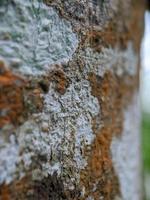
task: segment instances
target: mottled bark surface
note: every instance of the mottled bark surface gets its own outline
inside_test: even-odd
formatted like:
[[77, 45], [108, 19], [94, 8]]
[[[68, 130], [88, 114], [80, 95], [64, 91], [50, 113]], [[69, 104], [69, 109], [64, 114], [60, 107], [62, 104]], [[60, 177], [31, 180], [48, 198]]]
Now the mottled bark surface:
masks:
[[139, 58], [140, 44], [143, 31], [143, 21], [144, 5], [142, 1], [125, 0], [45, 0], [11, 0], [0, 2], [0, 135], [0, 200], [77, 200], [142, 200], [141, 168], [140, 153], [140, 113], [138, 92], [139, 78]]

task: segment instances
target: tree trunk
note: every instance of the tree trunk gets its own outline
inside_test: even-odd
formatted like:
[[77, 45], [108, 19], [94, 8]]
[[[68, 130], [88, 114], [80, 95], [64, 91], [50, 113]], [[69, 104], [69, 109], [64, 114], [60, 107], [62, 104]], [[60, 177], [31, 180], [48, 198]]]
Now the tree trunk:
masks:
[[143, 20], [144, 6], [142, 1], [130, 0], [126, 1], [122, 0], [79, 0], [36, 0], [32, 1], [28, 0], [2, 0], [0, 6], [0, 124], [0, 200], [102, 200], [138, 200], [142, 199], [140, 144], [140, 111], [138, 102], [139, 56], [140, 45], [143, 29]]

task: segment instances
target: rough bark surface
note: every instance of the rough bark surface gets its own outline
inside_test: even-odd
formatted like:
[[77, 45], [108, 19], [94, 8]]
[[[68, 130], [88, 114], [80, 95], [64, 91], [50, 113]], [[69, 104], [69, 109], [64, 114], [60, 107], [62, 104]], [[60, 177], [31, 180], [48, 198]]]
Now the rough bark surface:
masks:
[[142, 200], [140, 148], [140, 112], [138, 100], [139, 65], [140, 61], [139, 56], [140, 44], [143, 31], [143, 20], [144, 6], [142, 1], [128, 0], [42, 0], [9, 0], [0, 2], [0, 134], [0, 200], [86, 200]]

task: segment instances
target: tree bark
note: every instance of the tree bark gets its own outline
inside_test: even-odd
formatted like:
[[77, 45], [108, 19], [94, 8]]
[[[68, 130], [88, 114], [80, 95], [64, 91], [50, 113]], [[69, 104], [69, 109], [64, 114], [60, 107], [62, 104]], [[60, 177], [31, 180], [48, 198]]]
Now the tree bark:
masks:
[[101, 200], [142, 200], [142, 194], [140, 143], [140, 111], [138, 91], [139, 87], [139, 73], [140, 61], [139, 57], [140, 45], [143, 29], [144, 5], [142, 1], [128, 0], [100, 0], [44, 0], [25, 0], [0, 1], [0, 122], [0, 200], [24, 200], [28, 199], [35, 200]]

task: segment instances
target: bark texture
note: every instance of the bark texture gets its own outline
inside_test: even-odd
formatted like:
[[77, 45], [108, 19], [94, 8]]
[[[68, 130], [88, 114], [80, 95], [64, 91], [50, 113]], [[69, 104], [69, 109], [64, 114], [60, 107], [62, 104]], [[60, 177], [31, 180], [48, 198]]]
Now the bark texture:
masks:
[[9, 0], [0, 2], [0, 106], [0, 200], [102, 200], [142, 200], [140, 148], [140, 112], [138, 100], [139, 65], [140, 61], [139, 57], [140, 45], [143, 29], [144, 5], [142, 1], [128, 0], [34, 0]]

